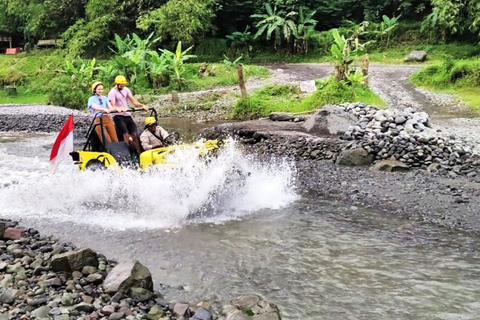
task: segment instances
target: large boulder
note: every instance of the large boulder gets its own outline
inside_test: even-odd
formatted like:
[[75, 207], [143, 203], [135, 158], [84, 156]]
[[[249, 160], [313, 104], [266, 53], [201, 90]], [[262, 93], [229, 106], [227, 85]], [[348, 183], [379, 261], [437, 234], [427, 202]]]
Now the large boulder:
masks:
[[344, 150], [338, 155], [336, 163], [340, 165], [352, 166], [356, 166], [369, 165], [373, 162], [374, 156], [368, 153], [365, 149], [361, 148], [354, 149], [350, 149]]
[[222, 315], [218, 320], [246, 320], [250, 319], [261, 320], [281, 320], [280, 313], [278, 307], [274, 304], [266, 301], [261, 297], [257, 295], [248, 295], [246, 296], [241, 296], [237, 298], [232, 301], [231, 305], [224, 306], [222, 311]]
[[88, 248], [84, 248], [60, 254], [54, 255], [50, 264], [53, 271], [58, 272], [65, 272], [82, 271], [85, 266], [89, 266], [98, 267], [99, 262], [97, 254], [92, 250]]
[[115, 293], [117, 292], [128, 293], [130, 289], [134, 287], [146, 289], [153, 292], [153, 283], [151, 274], [149, 270], [139, 262], [135, 260], [126, 262], [118, 264], [115, 268], [110, 271], [105, 280], [103, 285], [106, 292], [109, 293]]
[[394, 160], [381, 160], [371, 167], [370, 171], [379, 171], [394, 172], [409, 171], [409, 168], [410, 169], [408, 165], [400, 161]]
[[408, 56], [404, 58], [404, 62], [422, 62], [426, 60], [427, 54], [425, 51], [412, 51]]
[[331, 105], [327, 105], [315, 112], [311, 117], [306, 120], [302, 126], [307, 132], [315, 134], [326, 135], [343, 135], [349, 128], [351, 126], [355, 125], [358, 119], [352, 114], [337, 106]]

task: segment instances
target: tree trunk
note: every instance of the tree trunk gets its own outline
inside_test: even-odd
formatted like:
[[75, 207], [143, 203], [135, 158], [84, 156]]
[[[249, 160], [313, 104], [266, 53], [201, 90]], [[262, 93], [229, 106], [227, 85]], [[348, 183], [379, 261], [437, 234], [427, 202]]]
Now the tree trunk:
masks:
[[245, 85], [243, 70], [243, 68], [240, 64], [239, 66], [237, 66], [238, 79], [238, 83], [241, 91], [242, 98], [247, 98], [248, 96], [247, 91]]
[[172, 94], [172, 103], [175, 105], [179, 103], [179, 97], [177, 92], [176, 91], [172, 91], [171, 96]]

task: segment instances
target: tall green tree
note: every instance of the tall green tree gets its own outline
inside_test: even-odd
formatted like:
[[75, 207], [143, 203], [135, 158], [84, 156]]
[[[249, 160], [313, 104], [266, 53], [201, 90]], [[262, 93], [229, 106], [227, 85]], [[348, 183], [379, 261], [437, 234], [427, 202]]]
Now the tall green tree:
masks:
[[157, 9], [143, 15], [138, 19], [137, 24], [138, 28], [145, 31], [154, 31], [157, 37], [168, 38], [188, 44], [192, 44], [194, 40], [204, 36], [214, 29], [213, 20], [215, 16], [215, 0], [169, 0], [168, 2]]

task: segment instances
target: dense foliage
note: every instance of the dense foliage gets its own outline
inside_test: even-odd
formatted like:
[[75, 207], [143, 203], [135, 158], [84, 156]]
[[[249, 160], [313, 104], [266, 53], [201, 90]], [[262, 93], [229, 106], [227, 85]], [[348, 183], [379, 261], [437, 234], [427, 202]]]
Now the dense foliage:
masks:
[[480, 2], [476, 0], [264, 0], [142, 0], [138, 1], [130, 0], [0, 0], [0, 31], [21, 35], [27, 48], [33, 46], [40, 39], [64, 39], [63, 45], [71, 57], [108, 55], [110, 42], [116, 32], [121, 37], [134, 33], [144, 38], [153, 32], [160, 40], [155, 46], [174, 50], [178, 41], [191, 45], [208, 55], [221, 59], [225, 53], [248, 56], [256, 48], [274, 48], [290, 53], [306, 53], [311, 49], [315, 50], [329, 42], [322, 39], [329, 36], [318, 32], [348, 26], [366, 21], [372, 22], [377, 47], [389, 47], [391, 26], [398, 22], [397, 18], [401, 15], [401, 20], [418, 22], [418, 32], [424, 32], [424, 37], [436, 41], [447, 41], [461, 37], [477, 42], [480, 28]]

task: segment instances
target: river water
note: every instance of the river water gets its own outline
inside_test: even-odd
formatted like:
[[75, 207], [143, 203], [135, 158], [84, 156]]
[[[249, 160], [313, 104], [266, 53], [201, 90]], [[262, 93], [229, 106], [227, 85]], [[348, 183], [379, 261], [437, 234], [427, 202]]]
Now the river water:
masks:
[[[136, 258], [150, 269], [161, 291], [168, 299], [195, 302], [201, 299], [214, 299], [225, 302], [243, 293], [257, 293], [278, 304], [285, 319], [478, 319], [480, 312], [480, 257], [478, 253], [479, 238], [470, 235], [410, 222], [370, 210], [352, 207], [318, 198], [309, 190], [299, 190], [295, 185], [295, 166], [287, 161], [264, 164], [245, 156], [233, 145], [208, 165], [186, 162], [191, 170], [174, 171], [160, 170], [142, 174], [132, 171], [92, 173], [79, 173], [69, 161], [65, 161], [56, 174], [49, 173], [48, 156], [55, 135], [15, 133], [0, 133], [0, 216], [21, 220], [24, 225], [36, 227], [44, 234], [55, 234], [63, 240], [90, 247], [116, 260]], [[251, 173], [245, 180], [237, 181], [230, 163]]]

